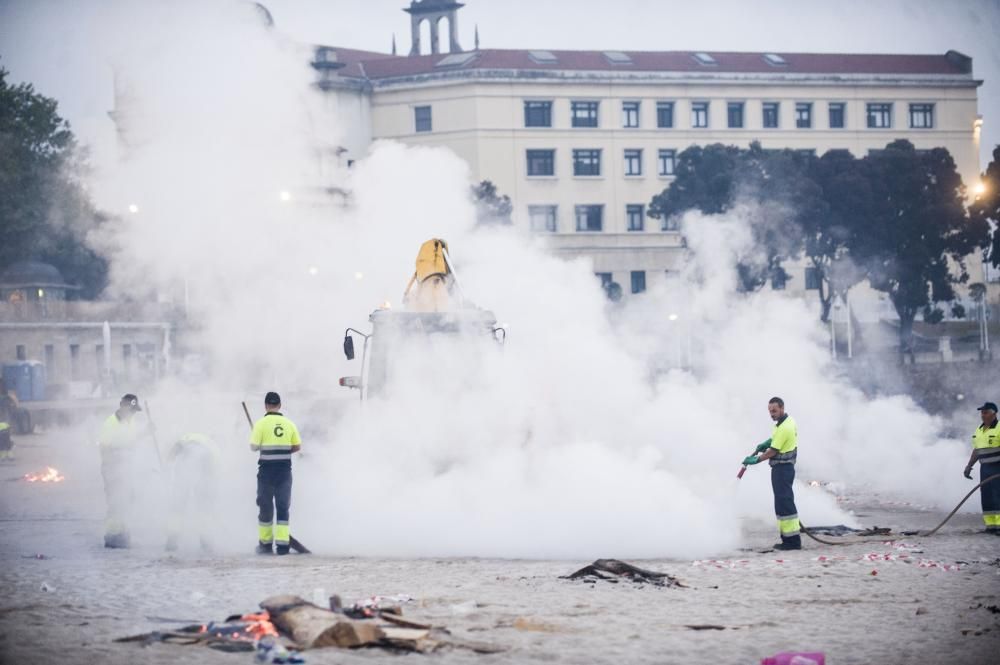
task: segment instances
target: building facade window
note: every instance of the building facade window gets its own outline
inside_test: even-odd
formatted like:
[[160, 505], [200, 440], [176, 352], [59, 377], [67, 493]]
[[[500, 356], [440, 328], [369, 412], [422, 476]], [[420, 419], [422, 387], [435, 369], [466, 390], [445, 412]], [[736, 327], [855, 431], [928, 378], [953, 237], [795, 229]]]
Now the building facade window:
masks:
[[787, 275], [784, 270], [779, 268], [772, 273], [771, 278], [771, 286], [772, 290], [785, 290], [787, 281]]
[[762, 102], [762, 122], [763, 128], [779, 128], [779, 118], [780, 104], [777, 102]]
[[804, 128], [812, 128], [812, 103], [797, 102], [795, 106], [796, 127], [801, 129]]
[[631, 271], [630, 275], [631, 279], [631, 293], [636, 294], [643, 293], [646, 289], [646, 275], [645, 271]]
[[624, 175], [629, 176], [642, 176], [642, 149], [624, 149]]
[[428, 132], [432, 131], [432, 115], [430, 106], [421, 106], [417, 107], [414, 107], [415, 131], [418, 132]]
[[23, 361], [27, 359], [26, 353], [26, 349], [25, 345], [17, 344], [15, 350], [16, 360]]
[[698, 102], [692, 102], [691, 109], [691, 124], [692, 128], [707, 128], [709, 125], [709, 102], [705, 101], [700, 101]]
[[573, 101], [571, 104], [571, 125], [575, 128], [582, 128], [598, 127], [598, 120], [599, 102], [593, 101]]
[[600, 281], [601, 289], [607, 289], [611, 284], [613, 280], [613, 274], [609, 272], [598, 272], [594, 274]]
[[640, 204], [628, 204], [626, 207], [626, 212], [627, 230], [631, 232], [640, 231], [644, 231], [644, 205]]
[[527, 174], [529, 177], [548, 176], [554, 176], [555, 150], [547, 149], [539, 150], [526, 150], [527, 166]]
[[675, 172], [676, 151], [672, 149], [660, 149], [658, 152], [658, 176], [673, 176]]
[[524, 102], [524, 119], [525, 127], [545, 127], [547, 128], [552, 126], [552, 101], [536, 101], [528, 100]]
[[557, 206], [553, 205], [530, 205], [528, 209], [530, 225], [530, 229], [535, 232], [548, 232], [553, 233], [557, 231]]
[[664, 101], [660, 101], [656, 103], [657, 126], [659, 128], [673, 128], [674, 124], [674, 102]]
[[575, 208], [576, 230], [579, 232], [600, 232], [603, 228], [603, 205], [577, 205]]
[[832, 129], [839, 129], [845, 127], [845, 103], [835, 102], [837, 103], [830, 103], [828, 107], [829, 113], [829, 127]]
[[79, 380], [81, 377], [80, 354], [80, 348], [79, 344], [69, 344], [70, 358], [70, 380]]
[[880, 129], [891, 128], [892, 103], [868, 103], [866, 107], [867, 127]]
[[680, 230], [678, 215], [672, 215], [670, 216], [665, 216], [662, 220], [661, 230], [667, 232], [675, 232]]
[[727, 112], [728, 128], [743, 128], [744, 124], [744, 102], [728, 102], [727, 107]]
[[919, 129], [930, 129], [934, 127], [934, 104], [929, 103], [909, 104], [909, 122], [910, 128]]
[[626, 101], [622, 103], [622, 124], [623, 128], [640, 128], [640, 102], [636, 101]]
[[573, 151], [573, 162], [574, 176], [601, 176], [601, 149], [578, 149]]
[[804, 281], [806, 290], [819, 290], [821, 285], [820, 282], [819, 271], [814, 267], [807, 267], [805, 270]]

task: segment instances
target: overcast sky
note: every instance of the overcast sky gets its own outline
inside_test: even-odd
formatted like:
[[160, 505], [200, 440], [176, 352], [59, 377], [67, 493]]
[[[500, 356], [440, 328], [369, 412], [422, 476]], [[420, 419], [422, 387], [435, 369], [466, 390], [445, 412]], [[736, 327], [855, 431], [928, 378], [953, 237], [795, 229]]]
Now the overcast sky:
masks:
[[[986, 81], [979, 91], [979, 108], [984, 120], [981, 160], [984, 166], [1000, 136], [1000, 0], [844, 0], [818, 2], [807, 0], [547, 0], [468, 0], [459, 13], [460, 42], [471, 50], [478, 24], [482, 48], [606, 49], [625, 50], [719, 50], [839, 52], [942, 53], [952, 48], [974, 57], [974, 76]], [[109, 67], [87, 53], [85, 31], [99, 29], [99, 16], [115, 3], [78, 0], [0, 0], [0, 66], [6, 67], [15, 81], [29, 80], [43, 93], [58, 99], [62, 111], [85, 139], [96, 123], [105, 122], [110, 101]], [[407, 0], [265, 0], [279, 30], [297, 40], [388, 52], [394, 33], [401, 54], [410, 47], [409, 16], [402, 11]]]

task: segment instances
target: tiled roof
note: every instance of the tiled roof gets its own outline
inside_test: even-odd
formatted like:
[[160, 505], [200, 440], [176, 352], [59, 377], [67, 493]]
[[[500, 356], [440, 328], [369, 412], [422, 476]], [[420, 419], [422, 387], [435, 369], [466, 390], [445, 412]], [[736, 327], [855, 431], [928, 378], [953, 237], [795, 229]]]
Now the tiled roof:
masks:
[[[338, 60], [348, 65], [338, 72], [342, 76], [381, 79], [459, 70], [588, 71], [611, 72], [627, 71], [697, 73], [770, 74], [776, 73], [846, 75], [940, 75], [971, 76], [971, 60], [956, 52], [939, 55], [779, 53], [777, 59], [764, 53], [708, 52], [712, 64], [701, 64], [693, 52], [666, 52], [540, 51], [491, 49], [472, 52], [476, 55], [466, 63], [453, 66], [440, 66], [447, 53], [417, 56], [397, 56], [337, 48]], [[537, 57], [539, 53], [555, 55], [555, 61]], [[623, 65], [622, 52], [631, 62]]]

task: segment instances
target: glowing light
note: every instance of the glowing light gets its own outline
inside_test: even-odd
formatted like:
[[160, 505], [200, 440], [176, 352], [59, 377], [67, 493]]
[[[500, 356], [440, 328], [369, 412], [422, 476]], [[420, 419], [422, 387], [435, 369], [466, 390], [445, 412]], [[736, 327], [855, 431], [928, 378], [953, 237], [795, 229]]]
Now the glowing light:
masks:
[[391, 305], [390, 301], [387, 300], [382, 303], [381, 308], [382, 309], [387, 309], [385, 310], [391, 309]]
[[64, 480], [65, 476], [61, 475], [59, 471], [52, 467], [47, 467], [45, 472], [39, 473], [27, 473], [22, 477], [28, 482], [41, 482], [45, 483], [54, 482], [60, 482]]
[[286, 202], [290, 201], [292, 197], [290, 192], [286, 190], [282, 190], [279, 194], [280, 201]]
[[128, 209], [129, 213], [135, 214], [139, 212], [139, 208], [137, 204], [131, 203], [133, 204], [129, 204]]
[[987, 187], [985, 183], [980, 181], [973, 187], [973, 191], [976, 196], [980, 196], [987, 192]]
[[675, 321], [679, 318], [677, 314], [675, 313], [670, 313], [667, 318], [671, 321]]
[[316, 266], [312, 266], [308, 269], [308, 273], [312, 276], [316, 276], [318, 274], [318, 270]]
[[45, 294], [44, 289], [40, 288], [37, 290], [37, 294], [40, 299], [43, 298]]
[[355, 279], [360, 281], [361, 280], [362, 280], [364, 276], [362, 272], [356, 272], [354, 275]]

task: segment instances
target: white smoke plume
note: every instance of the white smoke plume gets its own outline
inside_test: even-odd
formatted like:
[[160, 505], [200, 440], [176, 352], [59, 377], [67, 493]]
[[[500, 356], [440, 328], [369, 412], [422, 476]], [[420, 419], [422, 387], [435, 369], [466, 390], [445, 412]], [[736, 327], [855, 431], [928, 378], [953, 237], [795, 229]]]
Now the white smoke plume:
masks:
[[[937, 438], [940, 424], [905, 398], [869, 400], [839, 377], [812, 306], [773, 292], [737, 296], [732, 257], [746, 250], [750, 235], [744, 210], [714, 219], [688, 213], [689, 268], [669, 286], [620, 307], [608, 305], [586, 260], [562, 261], [517, 231], [475, 229], [467, 166], [449, 151], [379, 142], [351, 171], [323, 168], [341, 129], [312, 83], [308, 51], [265, 27], [246, 3], [179, 2], [166, 5], [116, 5], [110, 16], [125, 37], [98, 45], [113, 56], [126, 149], [117, 163], [101, 169], [95, 192], [122, 218], [94, 243], [112, 260], [113, 296], [134, 298], [169, 297], [180, 306], [185, 290], [197, 346], [205, 350], [207, 375], [195, 382], [166, 380], [155, 395], [163, 442], [191, 430], [207, 430], [224, 449], [216, 511], [224, 548], [248, 549], [254, 541], [253, 466], [239, 401], [245, 398], [258, 415], [264, 390], [277, 390], [305, 435], [302, 459], [296, 460], [292, 528], [316, 550], [338, 554], [536, 557], [694, 557], [730, 550], [743, 542], [743, 520], [773, 521], [766, 467], [755, 467], [738, 483], [734, 477], [742, 458], [771, 433], [766, 400], [780, 394], [800, 428], [799, 478], [841, 480], [936, 505], [949, 504], [964, 486], [948, 469], [965, 461], [961, 443]], [[419, 245], [432, 236], [449, 240], [465, 293], [510, 327], [503, 351], [487, 345], [471, 364], [463, 341], [403, 358], [400, 397], [361, 404], [335, 378], [358, 371], [340, 355], [341, 335], [348, 326], [365, 329], [368, 313], [387, 299], [397, 306]], [[806, 523], [852, 522], [828, 493], [799, 483], [797, 501]], [[350, 193], [344, 200], [321, 190], [330, 185]]]

